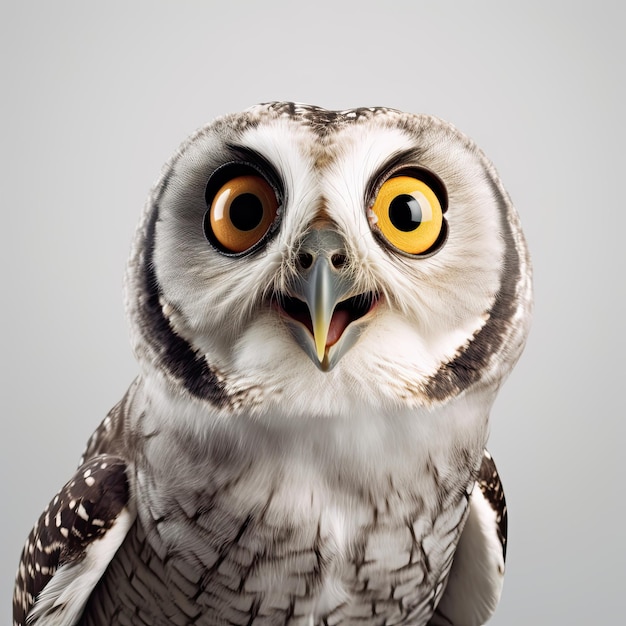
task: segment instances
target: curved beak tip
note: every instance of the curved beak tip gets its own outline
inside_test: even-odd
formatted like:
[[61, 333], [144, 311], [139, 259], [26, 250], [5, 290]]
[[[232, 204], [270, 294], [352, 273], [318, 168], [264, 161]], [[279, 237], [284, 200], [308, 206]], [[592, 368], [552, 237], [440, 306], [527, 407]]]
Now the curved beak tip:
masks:
[[317, 364], [318, 368], [323, 372], [329, 372], [332, 368], [332, 366], [327, 354], [324, 354], [323, 358], [319, 360]]
[[322, 363], [326, 355], [326, 346], [328, 331], [328, 327], [321, 328], [317, 325], [314, 329], [314, 340], [317, 358]]

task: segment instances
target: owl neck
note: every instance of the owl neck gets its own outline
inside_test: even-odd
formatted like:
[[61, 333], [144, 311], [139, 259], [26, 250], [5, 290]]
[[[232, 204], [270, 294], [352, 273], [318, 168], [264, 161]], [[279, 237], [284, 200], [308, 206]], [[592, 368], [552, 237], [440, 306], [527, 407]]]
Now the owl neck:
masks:
[[460, 475], [460, 482], [470, 480], [481, 459], [487, 435], [487, 403], [483, 396], [467, 393], [443, 406], [427, 409], [410, 408], [381, 411], [363, 404], [349, 416], [327, 415], [323, 417], [291, 412], [289, 406], [275, 406], [262, 413], [230, 408], [219, 408], [172, 390], [155, 380], [144, 381], [140, 384], [146, 410], [134, 419], [132, 427], [143, 447], [142, 453], [152, 465], [164, 468], [181, 467], [177, 480], [210, 484], [221, 473], [243, 469], [266, 475], [266, 480], [279, 481], [292, 474], [314, 477], [328, 483], [340, 482], [356, 492], [383, 492], [389, 488], [389, 480], [410, 485], [410, 491], [418, 493], [427, 486], [417, 484], [416, 477], [432, 475], [432, 468], [441, 476]]

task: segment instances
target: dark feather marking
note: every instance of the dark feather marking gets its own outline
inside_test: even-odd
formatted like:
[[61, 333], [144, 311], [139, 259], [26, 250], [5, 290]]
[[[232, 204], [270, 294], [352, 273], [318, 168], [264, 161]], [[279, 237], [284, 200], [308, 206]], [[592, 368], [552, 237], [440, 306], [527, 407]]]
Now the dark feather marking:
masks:
[[495, 512], [498, 525], [498, 537], [502, 545], [503, 556], [506, 560], [508, 512], [503, 488], [495, 463], [491, 457], [486, 453], [483, 458], [477, 479], [477, 483], [481, 490], [485, 498]]
[[383, 183], [391, 177], [407, 171], [418, 173], [417, 177], [423, 177], [426, 183], [434, 179], [435, 183], [430, 185], [437, 191], [437, 195], [440, 200], [443, 212], [447, 211], [447, 193], [442, 182], [434, 173], [420, 165], [425, 151], [422, 148], [414, 147], [413, 148], [396, 152], [391, 155], [378, 169], [370, 178], [366, 187], [364, 200], [366, 207], [371, 207], [379, 190]]
[[439, 470], [433, 461], [431, 456], [429, 454], [426, 463], [426, 470], [428, 474], [432, 477], [436, 492], [440, 493], [442, 489], [442, 482], [440, 476]]
[[[270, 183], [277, 195], [283, 205], [285, 201], [285, 183], [281, 176], [273, 164], [268, 159], [258, 152], [245, 146], [229, 143], [227, 147], [235, 164], [239, 163], [245, 166], [250, 166], [261, 174]], [[227, 181], [218, 179], [220, 186]], [[213, 174], [210, 179], [213, 180]], [[228, 166], [227, 162], [224, 166]]]
[[264, 103], [269, 111], [305, 122], [320, 138], [338, 132], [344, 125], [358, 123], [389, 111], [390, 109], [383, 107], [362, 107], [346, 110], [329, 110], [313, 105], [304, 105], [291, 102], [273, 102]]
[[243, 522], [238, 531], [232, 543], [238, 543], [243, 536], [253, 520], [252, 516], [248, 515]]
[[409, 566], [415, 563], [415, 557], [416, 551], [419, 551], [419, 546], [420, 542], [417, 537], [415, 531], [413, 524], [409, 521], [407, 521], [407, 526], [408, 526], [412, 541], [411, 546], [409, 557]]
[[[143, 289], [139, 296], [140, 315], [142, 319], [141, 328], [145, 340], [152, 348], [160, 360], [164, 369], [181, 382], [187, 390], [195, 396], [209, 401], [217, 406], [223, 406], [228, 403], [228, 396], [223, 385], [207, 364], [204, 358], [193, 349], [190, 344], [176, 333], [163, 313], [160, 301], [160, 291], [153, 263], [156, 225], [158, 221], [159, 209], [157, 200], [147, 225], [144, 244], [146, 253], [143, 263]], [[168, 186], [168, 177], [163, 182], [160, 197]]]
[[508, 216], [508, 207], [494, 181], [489, 178], [488, 182], [500, 206], [500, 219], [505, 250], [501, 275], [501, 284], [493, 305], [488, 314], [488, 320], [461, 353], [450, 362], [443, 364], [425, 385], [425, 391], [432, 400], [443, 400], [449, 396], [457, 394], [479, 380], [491, 356], [501, 348], [508, 331], [508, 324], [516, 309], [516, 287], [520, 274], [520, 260]]

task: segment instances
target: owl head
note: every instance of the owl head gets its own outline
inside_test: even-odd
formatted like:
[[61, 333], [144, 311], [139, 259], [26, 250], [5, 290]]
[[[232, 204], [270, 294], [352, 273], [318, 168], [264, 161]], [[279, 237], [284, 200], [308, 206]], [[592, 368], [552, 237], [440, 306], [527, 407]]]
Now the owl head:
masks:
[[447, 123], [431, 116], [409, 114], [386, 108], [365, 108], [337, 111], [285, 102], [264, 104], [213, 121], [186, 140], [166, 166], [147, 203], [129, 265], [127, 287], [134, 348], [144, 373], [174, 393], [186, 394], [213, 407], [266, 411], [282, 402], [312, 413], [348, 413], [364, 403], [386, 411], [398, 407], [436, 407], [477, 388], [493, 393], [520, 355], [528, 330], [531, 305], [530, 264], [518, 217], [491, 163], [469, 139]]

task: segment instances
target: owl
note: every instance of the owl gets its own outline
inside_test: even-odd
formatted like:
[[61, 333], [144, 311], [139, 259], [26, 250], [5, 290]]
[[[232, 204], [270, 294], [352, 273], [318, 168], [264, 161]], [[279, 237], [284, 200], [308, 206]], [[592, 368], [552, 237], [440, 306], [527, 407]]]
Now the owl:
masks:
[[147, 202], [132, 251], [126, 279], [128, 315], [140, 374], [89, 440], [78, 469], [41, 515], [23, 549], [14, 594], [14, 624], [39, 626], [166, 625], [232, 626], [482, 625], [494, 612], [502, 587], [506, 541], [506, 507], [498, 472], [486, 448], [491, 403], [523, 350], [532, 310], [530, 261], [518, 217], [492, 164], [470, 139], [442, 120], [381, 107], [334, 111], [307, 105], [276, 101], [216, 119], [186, 140], [166, 165]]

